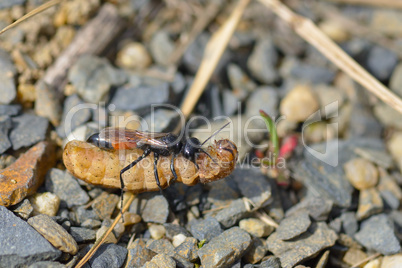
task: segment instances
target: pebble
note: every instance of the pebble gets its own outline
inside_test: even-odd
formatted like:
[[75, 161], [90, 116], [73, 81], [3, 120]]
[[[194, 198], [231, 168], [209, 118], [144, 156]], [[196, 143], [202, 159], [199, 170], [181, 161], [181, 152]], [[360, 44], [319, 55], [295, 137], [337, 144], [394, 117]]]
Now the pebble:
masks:
[[143, 210], [141, 214], [141, 216], [144, 222], [149, 222], [158, 223], [162, 224], [166, 222], [169, 214], [169, 205], [166, 199], [161, 195], [155, 195], [155, 196], [151, 198], [147, 201]]
[[380, 166], [386, 168], [391, 168], [393, 164], [392, 159], [388, 152], [384, 150], [378, 150], [366, 148], [358, 147], [356, 148], [355, 148], [354, 152], [361, 157], [364, 158], [369, 161], [374, 163], [378, 166]]
[[271, 38], [267, 37], [258, 40], [251, 54], [248, 59], [247, 64], [248, 68], [256, 79], [265, 84], [271, 84], [275, 82], [278, 78], [278, 74], [277, 70], [276, 65], [278, 61], [278, 54]]
[[70, 232], [71, 235], [78, 244], [93, 242], [95, 241], [96, 237], [96, 231], [90, 229], [79, 227], [71, 227], [69, 232]]
[[[96, 232], [96, 240], [102, 239], [100, 238], [108, 231], [109, 227], [110, 226], [101, 226]], [[114, 232], [112, 232], [107, 235], [107, 236], [104, 243], [111, 243], [115, 244], [119, 241], [116, 239], [116, 235], [115, 237]]]
[[42, 261], [38, 262], [32, 264], [27, 268], [65, 268], [66, 266], [58, 262], [45, 261]]
[[243, 199], [235, 199], [237, 200], [233, 200], [231, 204], [227, 207], [217, 212], [215, 216], [214, 216], [218, 221], [224, 228], [229, 228], [236, 224], [238, 221], [250, 215], [250, 213], [245, 206]]
[[347, 131], [350, 137], [367, 137], [380, 138], [383, 130], [383, 127], [373, 115], [372, 113], [372, 109], [364, 105], [356, 104], [351, 107], [350, 115], [348, 115], [349, 119], [349, 123], [347, 127]]
[[399, 206], [402, 199], [402, 190], [392, 176], [391, 176], [384, 170], [380, 169], [380, 180], [378, 185], [378, 189], [381, 195], [386, 202], [391, 208], [396, 210]]
[[308, 212], [303, 210], [298, 213], [294, 213], [290, 216], [283, 219], [280, 223], [276, 230], [276, 234], [278, 239], [285, 240], [289, 240], [295, 238], [300, 235], [306, 232], [309, 227], [310, 227], [311, 223], [311, 221]]
[[187, 237], [183, 234], [179, 234], [175, 235], [172, 239], [172, 243], [174, 247], [177, 247], [183, 243]]
[[236, 199], [240, 197], [240, 195], [237, 190], [237, 186], [232, 184], [232, 180], [220, 180], [213, 182], [209, 183], [210, 189], [208, 193], [207, 201], [213, 204], [217, 208], [226, 206], [230, 204], [233, 200], [234, 199]]
[[147, 50], [144, 45], [138, 42], [128, 42], [122, 47], [118, 53], [116, 58], [116, 62], [117, 66], [124, 68], [133, 69], [137, 69], [141, 70], [145, 69], [151, 65], [152, 60]]
[[153, 224], [149, 226], [148, 229], [151, 235], [151, 239], [152, 238], [156, 240], [161, 239], [163, 237], [164, 237], [166, 231], [163, 225]]
[[376, 185], [378, 181], [378, 171], [376, 167], [370, 162], [365, 159], [361, 158], [354, 158], [346, 163], [344, 166], [346, 176], [349, 181], [356, 189], [361, 190], [370, 188]]
[[[250, 235], [246, 232], [237, 227], [233, 227], [225, 231], [221, 234], [213, 239], [208, 243], [198, 250], [198, 254], [200, 258], [202, 267], [219, 267], [223, 265], [228, 266], [234, 263], [241, 258], [251, 243], [251, 239]], [[212, 259], [211, 256], [215, 256]]]
[[174, 249], [174, 252], [178, 255], [182, 256], [183, 258], [192, 262], [196, 261], [198, 258], [198, 242], [196, 238], [191, 237], [187, 237], [181, 244]]
[[127, 263], [126, 267], [141, 267], [147, 262], [151, 260], [156, 254], [152, 251], [146, 248], [146, 244], [145, 240], [141, 238], [136, 238], [134, 242], [127, 247], [128, 253], [127, 259]]
[[147, 246], [147, 248], [159, 254], [165, 254], [171, 256], [174, 250], [174, 247], [169, 240], [165, 239], [161, 239], [157, 240], [152, 240], [148, 241]]
[[101, 225], [101, 221], [92, 219], [89, 219], [85, 220], [85, 221], [81, 223], [81, 227], [93, 229], [99, 228]]
[[42, 81], [42, 82], [37, 83], [36, 88], [35, 113], [38, 115], [48, 119], [54, 126], [58, 126], [60, 122], [60, 119], [62, 111], [62, 107], [60, 104], [61, 98], [61, 94], [52, 88], [51, 88]]
[[168, 256], [169, 255], [161, 254], [157, 254], [156, 256], [152, 258], [152, 260], [148, 262], [143, 266], [141, 267], [146, 268], [157, 268], [161, 267], [166, 268], [173, 268], [177, 267], [176, 264], [175, 260]]
[[321, 66], [314, 65], [298, 61], [295, 61], [293, 65], [290, 68], [290, 76], [298, 80], [308, 81], [313, 84], [318, 84], [322, 83], [329, 84], [335, 79], [336, 72], [325, 67]]
[[53, 246], [62, 251], [70, 254], [75, 255], [78, 251], [78, 245], [70, 234], [61, 226], [54, 221], [48, 216], [42, 214], [29, 218], [27, 222], [37, 231], [49, 241]]
[[6, 206], [15, 205], [24, 199], [28, 195], [32, 195], [43, 182], [45, 175], [49, 168], [53, 165], [56, 158], [54, 154], [54, 149], [48, 142], [40, 142], [23, 154], [12, 164], [6, 168], [0, 171], [0, 182], [0, 206]]
[[11, 118], [15, 127], [11, 130], [10, 135], [10, 139], [13, 146], [13, 150], [17, 150], [23, 147], [28, 147], [33, 145], [36, 143], [45, 139], [47, 130], [49, 125], [49, 121], [45, 118], [29, 114], [25, 114]]
[[163, 65], [167, 65], [169, 64], [169, 60], [171, 56], [175, 49], [175, 46], [172, 40], [169, 36], [169, 34], [165, 31], [162, 30], [157, 32], [153, 35], [149, 45], [150, 50], [152, 57], [155, 61], [158, 64]]
[[91, 259], [87, 262], [92, 267], [122, 267], [125, 261], [127, 254], [127, 250], [125, 247], [114, 244], [102, 244]]
[[157, 105], [168, 102], [169, 98], [169, 83], [164, 83], [156, 86], [146, 86], [142, 85], [138, 86], [132, 86], [128, 85], [118, 88], [116, 92], [111, 101], [111, 104], [115, 105], [115, 109], [120, 110], [134, 110], [147, 109], [150, 107], [157, 107]]
[[258, 87], [250, 96], [247, 101], [246, 106], [246, 115], [250, 118], [254, 116], [260, 116], [259, 109], [264, 111], [273, 118], [276, 118], [279, 112], [278, 109], [278, 105], [279, 99], [278, 90], [272, 87], [265, 86], [267, 87]]
[[64, 138], [68, 136], [71, 132], [75, 130], [80, 126], [81, 126], [90, 119], [92, 115], [91, 112], [91, 108], [93, 108], [93, 105], [91, 106], [83, 101], [76, 93], [72, 95], [67, 97], [64, 102], [63, 107], [64, 107], [61, 124], [56, 128], [57, 133], [60, 137]]
[[268, 259], [261, 262], [261, 268], [280, 268], [282, 267], [280, 261], [280, 259], [274, 256], [268, 256]]
[[383, 47], [374, 45], [370, 50], [367, 56], [367, 68], [375, 77], [381, 81], [385, 81], [389, 79], [394, 69], [398, 62], [398, 55], [395, 53]]
[[378, 104], [374, 106], [374, 114], [376, 117], [384, 126], [398, 129], [402, 129], [402, 122], [401, 124], [402, 115], [397, 111], [388, 105], [381, 103]]
[[386, 34], [393, 35], [398, 35], [402, 34], [402, 28], [401, 30], [402, 20], [400, 11], [391, 9], [374, 9], [371, 18], [368, 25], [374, 31]]
[[397, 164], [400, 170], [402, 170], [402, 145], [401, 147], [402, 141], [402, 132], [394, 132], [390, 139], [389, 139], [387, 143], [387, 147], [392, 156], [394, 160]]
[[357, 232], [359, 226], [357, 221], [355, 212], [345, 212], [344, 214], [343, 212], [340, 218], [342, 221], [342, 227], [345, 233], [351, 237]]
[[366, 220], [362, 222], [359, 232], [354, 235], [355, 239], [361, 244], [368, 249], [376, 251], [384, 255], [389, 255], [398, 253], [401, 249], [398, 239], [395, 237], [394, 230], [392, 224], [386, 215], [381, 214], [379, 215], [373, 216]]
[[[317, 97], [319, 101], [321, 107], [324, 107], [325, 113], [326, 118], [329, 118], [333, 116], [338, 116], [339, 108], [340, 107], [344, 104], [345, 99], [344, 92], [340, 89], [336, 87], [326, 85], [322, 84], [321, 84], [314, 86], [313, 90]], [[337, 104], [335, 105], [332, 104]]]
[[[395, 68], [392, 73], [390, 78], [389, 85], [390, 89], [400, 97], [402, 97], [402, 63], [399, 63]], [[1, 107], [0, 109], [1, 110]], [[1, 112], [0, 113], [1, 115]]]
[[258, 262], [265, 256], [267, 251], [265, 243], [265, 241], [259, 238], [255, 237], [254, 237], [250, 245], [242, 258], [245, 262], [254, 264]]
[[381, 268], [396, 268], [400, 267], [400, 266], [402, 262], [402, 254], [394, 254], [396, 255], [386, 256], [382, 257]]
[[283, 268], [290, 268], [303, 261], [315, 255], [325, 248], [333, 246], [337, 239], [336, 233], [323, 222], [319, 222], [312, 224], [308, 231], [301, 235], [296, 239], [285, 241], [278, 239], [276, 231], [268, 237], [267, 244], [267, 249], [277, 257], [279, 257]]
[[236, 96], [236, 99], [243, 100], [248, 96], [249, 92], [252, 92], [257, 86], [242, 70], [238, 65], [231, 63], [227, 66], [227, 74], [234, 96]]
[[282, 100], [280, 104], [280, 113], [285, 116], [287, 120], [295, 122], [303, 122], [319, 109], [318, 101], [316, 97], [311, 89], [309, 85], [298, 85], [292, 89]]
[[36, 193], [33, 195], [29, 197], [29, 200], [32, 205], [33, 209], [33, 215], [45, 214], [51, 217], [56, 216], [57, 213], [59, 208], [60, 202], [60, 198], [56, 195], [52, 193], [48, 192], [43, 192], [45, 193]]
[[224, 89], [222, 92], [223, 111], [224, 115], [229, 116], [231, 116], [235, 114], [235, 113], [239, 108], [240, 101], [238, 97], [236, 96], [234, 92], [228, 89]]
[[0, 116], [8, 115], [9, 116], [14, 116], [18, 115], [21, 111], [21, 105], [17, 104], [6, 105], [0, 104]]
[[246, 219], [240, 220], [239, 225], [240, 228], [246, 231], [251, 235], [255, 236], [256, 237], [266, 237], [274, 231], [274, 227], [266, 224], [262, 220], [254, 218], [250, 218]]
[[317, 197], [307, 197], [297, 204], [292, 207], [286, 211], [286, 217], [288, 217], [292, 215], [297, 214], [300, 212], [307, 211], [308, 213], [314, 220], [319, 221], [326, 220], [333, 207], [333, 203], [332, 201]]
[[78, 225], [82, 223], [88, 219], [99, 220], [99, 218], [95, 212], [91, 209], [92, 210], [85, 209], [85, 208], [81, 206], [82, 207], [77, 207], [73, 213], [72, 211], [70, 218], [74, 219], [78, 224]]
[[32, 228], [23, 220], [16, 216], [6, 208], [0, 205], [0, 262], [3, 267], [19, 267], [31, 264], [32, 263], [44, 260], [54, 260], [60, 257], [61, 252], [53, 247], [46, 239]]
[[206, 219], [200, 220], [193, 220], [193, 221], [189, 223], [190, 227], [190, 231], [193, 236], [200, 241], [204, 240], [207, 242], [214, 238], [215, 237], [221, 234], [223, 231], [217, 219], [212, 217], [207, 217]]
[[354, 264], [359, 263], [362, 261], [367, 258], [367, 254], [362, 251], [363, 250], [352, 248], [351, 248], [347, 250], [342, 260], [346, 263], [351, 266], [356, 265]]
[[177, 224], [169, 223], [165, 223], [164, 225], [166, 232], [166, 236], [168, 239], [172, 239], [176, 236], [180, 234], [181, 234], [187, 237], [190, 237], [191, 235], [185, 228]]
[[45, 186], [48, 191], [56, 194], [60, 198], [61, 202], [66, 204], [70, 208], [74, 206], [86, 204], [89, 200], [89, 196], [87, 194], [80, 186], [76, 179], [71, 175], [67, 172], [56, 168], [52, 168], [46, 176]]
[[93, 202], [91, 206], [93, 210], [98, 216], [101, 220], [109, 218], [111, 218], [111, 216], [116, 207], [117, 204], [120, 200], [119, 196], [118, 196], [114, 194], [109, 194], [105, 192], [93, 200]]
[[382, 212], [383, 208], [383, 202], [379, 193], [377, 189], [373, 187], [374, 188], [370, 188], [366, 189], [360, 191], [358, 209], [356, 215], [356, 219], [361, 220], [367, 218], [372, 215]]
[[8, 136], [9, 131], [12, 127], [12, 121], [10, 117], [6, 116], [0, 116], [0, 154], [2, 154], [8, 150], [10, 147], [11, 149], [12, 144]]
[[14, 206], [13, 205], [12, 211], [18, 215], [20, 217], [25, 220], [27, 220], [31, 215], [33, 211], [33, 208], [29, 200], [28, 199], [24, 199], [23, 201]]
[[10, 103], [16, 98], [17, 94], [16, 86], [14, 76], [16, 73], [16, 69], [10, 56], [9, 53], [3, 50], [0, 50], [0, 81], [2, 81], [2, 85], [0, 88], [0, 97], [1, 95], [0, 103], [3, 104], [8, 104]]
[[90, 55], [84, 55], [78, 59], [74, 65], [69, 70], [68, 75], [68, 79], [76, 89], [82, 99], [87, 102], [96, 104], [103, 100], [109, 91], [111, 86], [118, 86], [123, 84], [127, 78], [123, 71], [113, 68], [111, 64], [106, 59]]
[[[382, 257], [381, 260], [378, 258], [375, 259], [368, 262], [366, 262], [368, 263], [364, 265], [363, 268], [380, 268], [382, 260]], [[395, 268], [397, 268], [396, 266]]]
[[180, 114], [175, 111], [166, 109], [158, 109], [158, 110], [151, 112], [151, 114], [146, 115], [142, 121], [141, 119], [141, 130], [145, 131], [154, 132], [166, 132], [173, 129], [177, 124], [178, 123], [180, 118], [179, 119]]

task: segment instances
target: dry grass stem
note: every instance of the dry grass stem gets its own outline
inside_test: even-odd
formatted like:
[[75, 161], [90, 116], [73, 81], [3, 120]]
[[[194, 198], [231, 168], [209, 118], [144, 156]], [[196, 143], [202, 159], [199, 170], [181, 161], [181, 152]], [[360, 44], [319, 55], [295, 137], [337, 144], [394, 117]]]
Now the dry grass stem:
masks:
[[402, 8], [402, 1], [400, 0], [328, 0], [336, 3], [349, 4], [368, 5], [375, 6], [391, 8]]
[[289, 24], [300, 36], [317, 49], [339, 68], [350, 76], [356, 81], [394, 109], [402, 113], [402, 100], [396, 95], [388, 89], [375, 78], [371, 75], [322, 32], [312, 21], [304, 17], [298, 15], [293, 12], [286, 6], [276, 0], [258, 0], [277, 14], [281, 18]]

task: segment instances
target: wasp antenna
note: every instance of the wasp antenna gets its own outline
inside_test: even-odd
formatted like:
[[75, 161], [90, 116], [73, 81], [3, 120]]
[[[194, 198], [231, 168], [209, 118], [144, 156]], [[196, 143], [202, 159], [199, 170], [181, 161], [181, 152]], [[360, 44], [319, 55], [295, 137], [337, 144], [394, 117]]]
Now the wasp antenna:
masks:
[[218, 165], [218, 164], [215, 159], [213, 159], [211, 155], [207, 152], [205, 150], [201, 149], [201, 151], [207, 155], [214, 163]]
[[231, 123], [229, 122], [223, 126], [218, 130], [214, 132], [211, 136], [204, 141], [201, 145], [202, 146], [209, 140], [214, 136], [216, 135], [221, 131], [227, 126]]

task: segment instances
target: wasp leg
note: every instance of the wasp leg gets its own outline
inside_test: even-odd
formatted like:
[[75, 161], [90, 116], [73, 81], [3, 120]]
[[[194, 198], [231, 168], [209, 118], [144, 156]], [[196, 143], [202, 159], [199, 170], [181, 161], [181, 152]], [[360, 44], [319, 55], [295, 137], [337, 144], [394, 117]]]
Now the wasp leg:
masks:
[[123, 168], [120, 172], [121, 193], [121, 212], [122, 214], [123, 204], [123, 199], [124, 187], [124, 182], [122, 177], [123, 173], [135, 166], [136, 164], [148, 156], [151, 152], [152, 151], [148, 148], [146, 149], [145, 149], [143, 154], [134, 161], [127, 166]]
[[154, 154], [154, 174], [156, 181], [156, 183], [162, 194], [162, 190], [159, 179], [157, 167], [157, 163], [159, 158], [159, 153], [158, 155], [155, 151]]
[[177, 155], [173, 153], [172, 156], [170, 168], [173, 175], [173, 181], [171, 182], [175, 182], [177, 180], [177, 176], [176, 172], [174, 168], [174, 160], [176, 156]]

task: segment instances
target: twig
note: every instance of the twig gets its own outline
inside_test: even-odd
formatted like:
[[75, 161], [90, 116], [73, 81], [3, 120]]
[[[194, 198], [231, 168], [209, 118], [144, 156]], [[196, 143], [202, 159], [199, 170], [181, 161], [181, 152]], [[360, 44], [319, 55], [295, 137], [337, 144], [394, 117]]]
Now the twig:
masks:
[[97, 240], [93, 246], [83, 258], [77, 265], [76, 268], [81, 268], [95, 253], [100, 246], [101, 246], [108, 236], [113, 230], [113, 229], [119, 221], [122, 216], [122, 212], [123, 213], [126, 212], [133, 201], [135, 197], [135, 195], [130, 193], [130, 197], [124, 205], [121, 213], [119, 213], [112, 224], [106, 232]]
[[357, 82], [367, 89], [394, 109], [402, 113], [402, 100], [371, 75], [324, 34], [320, 30], [312, 21], [293, 12], [286, 6], [277, 0], [258, 0], [277, 14], [281, 18], [289, 24], [294, 30], [298, 34], [317, 49], [343, 71], [353, 78]]
[[278, 228], [279, 225], [268, 215], [264, 212], [256, 211], [255, 213], [258, 217], [258, 218], [264, 222], [268, 225], [273, 226], [275, 229]]
[[16, 26], [22, 22], [42, 12], [47, 9], [60, 3], [63, 0], [52, 0], [50, 1], [45, 3], [34, 9], [28, 13], [9, 25], [4, 28], [0, 31], [0, 35], [6, 31]]
[[402, 8], [402, 1], [398, 0], [329, 0], [329, 1], [338, 3], [349, 4], [368, 5], [384, 7], [393, 8]]
[[381, 254], [379, 253], [375, 253], [377, 254], [374, 254], [370, 256], [369, 256], [366, 258], [351, 266], [354, 267], [359, 267], [363, 264], [367, 262], [380, 256]]

